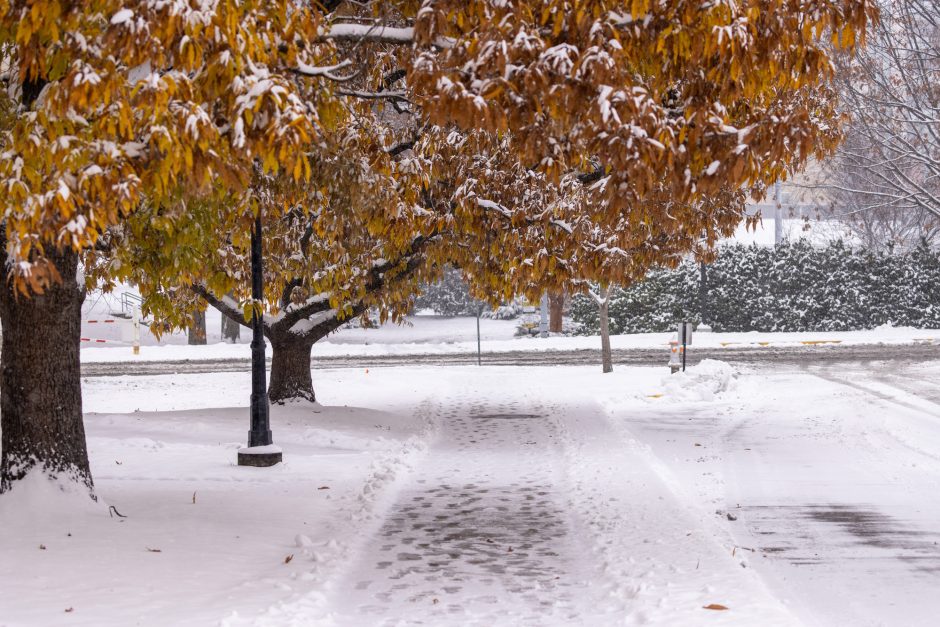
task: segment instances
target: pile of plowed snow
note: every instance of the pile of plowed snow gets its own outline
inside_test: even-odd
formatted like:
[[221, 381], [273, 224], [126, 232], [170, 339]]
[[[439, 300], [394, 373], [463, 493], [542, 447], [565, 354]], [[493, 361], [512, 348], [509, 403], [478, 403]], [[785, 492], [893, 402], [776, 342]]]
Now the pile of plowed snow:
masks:
[[662, 383], [665, 398], [674, 401], [709, 401], [714, 400], [715, 396], [729, 389], [735, 375], [735, 371], [728, 363], [717, 360], [706, 359], [694, 366], [688, 367], [685, 372], [680, 372], [664, 376]]

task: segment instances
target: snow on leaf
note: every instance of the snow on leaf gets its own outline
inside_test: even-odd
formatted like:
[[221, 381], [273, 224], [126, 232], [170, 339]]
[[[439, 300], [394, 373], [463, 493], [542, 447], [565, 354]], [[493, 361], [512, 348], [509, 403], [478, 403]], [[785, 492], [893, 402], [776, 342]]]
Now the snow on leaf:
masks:
[[131, 9], [123, 8], [114, 14], [109, 22], [113, 25], [123, 24], [127, 22], [133, 17], [134, 13]]

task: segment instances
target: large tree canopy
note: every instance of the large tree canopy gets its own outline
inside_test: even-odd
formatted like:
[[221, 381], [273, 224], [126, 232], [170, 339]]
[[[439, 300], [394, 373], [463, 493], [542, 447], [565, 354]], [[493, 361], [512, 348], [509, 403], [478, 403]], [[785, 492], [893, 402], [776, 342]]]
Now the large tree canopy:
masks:
[[[303, 256], [284, 255], [284, 283], [300, 276], [306, 283], [290, 296], [295, 307], [325, 289], [338, 302], [344, 289], [355, 295], [359, 254], [380, 259], [377, 248], [399, 253], [431, 234], [450, 244], [438, 257], [476, 271], [486, 286], [509, 293], [561, 283], [564, 276], [638, 275], [652, 263], [668, 263], [700, 241], [712, 242], [742, 219], [744, 194], [761, 194], [769, 182], [832, 150], [839, 138], [839, 125], [830, 88], [832, 51], [853, 47], [875, 10], [869, 0], [630, 0], [406, 0], [306, 3], [275, 1], [220, 2], [0, 0], [0, 68], [8, 87], [0, 96], [0, 182], [5, 251], [14, 286], [23, 295], [50, 289], [59, 277], [64, 291], [74, 291], [75, 253], [84, 251], [90, 280], [129, 276], [120, 245], [140, 248], [142, 284], [173, 273], [216, 291], [232, 286], [239, 273], [217, 273], [186, 252], [218, 245], [221, 234], [230, 234], [232, 246], [243, 245], [248, 221], [261, 210], [270, 220], [286, 219], [284, 252], [293, 248], [311, 223], [321, 251], [338, 256], [331, 273], [318, 274]], [[72, 383], [66, 398], [24, 411], [4, 401], [3, 434], [38, 420], [45, 445], [16, 453], [42, 462], [56, 456], [57, 424], [81, 425], [76, 330], [68, 368], [40, 368]], [[29, 307], [9, 299], [5, 323], [28, 329], [30, 316], [50, 317], [53, 299]], [[4, 350], [3, 385], [18, 387], [16, 358]], [[69, 294], [69, 328], [76, 328], [78, 294]], [[86, 464], [83, 450], [56, 465]], [[350, 237], [348, 224], [365, 225], [365, 237]], [[6, 483], [11, 462], [5, 454], [0, 470]], [[58, 343], [53, 323], [42, 341]], [[41, 341], [30, 354], [44, 354]]]

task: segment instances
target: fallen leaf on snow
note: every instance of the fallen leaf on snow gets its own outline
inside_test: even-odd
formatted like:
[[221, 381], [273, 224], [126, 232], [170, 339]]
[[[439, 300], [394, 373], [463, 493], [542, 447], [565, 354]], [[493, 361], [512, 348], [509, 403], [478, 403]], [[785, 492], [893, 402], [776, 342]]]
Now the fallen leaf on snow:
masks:
[[163, 551], [160, 549], [153, 548], [147, 547], [145, 547], [148, 552], [156, 553], [160, 553]]
[[74, 608], [72, 607], [67, 607], [69, 608], [65, 608], [64, 612], [69, 613], [73, 612], [74, 610]]
[[714, 603], [703, 607], [703, 609], [714, 610], [728, 610], [729, 608], [723, 605]]
[[286, 556], [284, 560], [284, 563], [287, 564], [291, 562], [294, 556], [293, 554], [289, 554], [291, 555]]
[[319, 490], [328, 490], [330, 489], [329, 486], [322, 486], [317, 489]]

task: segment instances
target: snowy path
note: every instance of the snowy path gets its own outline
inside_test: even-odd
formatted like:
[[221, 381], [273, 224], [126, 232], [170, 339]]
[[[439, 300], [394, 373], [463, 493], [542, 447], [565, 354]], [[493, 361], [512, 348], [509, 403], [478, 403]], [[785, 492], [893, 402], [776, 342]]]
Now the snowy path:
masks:
[[[676, 625], [798, 625], [752, 570], [743, 569], [734, 555], [732, 540], [704, 516], [669, 494], [641, 444], [619, 436], [590, 394], [573, 388], [563, 395], [536, 389], [503, 395], [489, 403], [483, 391], [509, 372], [488, 371], [465, 382], [460, 393], [438, 395], [440, 434], [390, 509], [376, 534], [366, 541], [330, 601], [336, 625]], [[703, 609], [716, 602], [734, 609], [728, 612]]]
[[367, 545], [364, 557], [345, 588], [356, 590], [341, 600], [342, 624], [397, 624], [406, 614], [413, 623], [512, 624], [535, 625], [573, 621], [584, 615], [591, 604], [590, 581], [600, 576], [594, 564], [585, 559], [558, 489], [562, 471], [555, 429], [540, 406], [511, 403], [488, 405], [463, 401], [453, 403], [444, 417], [443, 433], [414, 482], [401, 493], [376, 537]]

